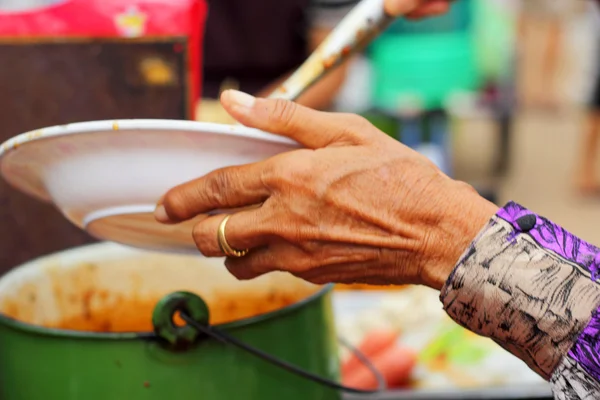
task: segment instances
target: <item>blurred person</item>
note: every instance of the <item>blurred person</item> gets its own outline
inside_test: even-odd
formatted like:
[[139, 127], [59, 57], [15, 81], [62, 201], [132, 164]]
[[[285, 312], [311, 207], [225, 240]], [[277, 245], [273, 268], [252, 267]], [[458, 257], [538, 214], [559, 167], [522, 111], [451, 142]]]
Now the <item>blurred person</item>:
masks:
[[[237, 89], [260, 96], [267, 96], [308, 57], [327, 36], [335, 25], [345, 16], [356, 2], [345, 0], [264, 0], [257, 1], [235, 0], [209, 1], [209, 11], [204, 42], [202, 99], [199, 105], [197, 119], [215, 122], [234, 122], [222, 108], [218, 99], [221, 92], [226, 89]], [[327, 109], [331, 106], [344, 82], [348, 63], [332, 72], [297, 99], [300, 104], [316, 109]]]
[[600, 133], [600, 73], [596, 73], [593, 90], [589, 107], [587, 113], [581, 150], [579, 159], [581, 163], [578, 175], [576, 179], [577, 184], [577, 188], [582, 195], [600, 196], [600, 182], [597, 177], [596, 171], [598, 155], [598, 149]]
[[[519, 21], [519, 31], [520, 41], [523, 46], [527, 46], [532, 35], [541, 32], [545, 33], [541, 38], [541, 43], [534, 37], [535, 43], [541, 45], [541, 57], [536, 64], [535, 73], [531, 77], [531, 90], [524, 93], [524, 106], [529, 107], [556, 110], [561, 104], [558, 97], [558, 81], [561, 64], [561, 51], [565, 43], [564, 24], [580, 6], [585, 1], [561, 0], [521, 0], [521, 9]], [[530, 53], [531, 47], [520, 49], [521, 54]]]

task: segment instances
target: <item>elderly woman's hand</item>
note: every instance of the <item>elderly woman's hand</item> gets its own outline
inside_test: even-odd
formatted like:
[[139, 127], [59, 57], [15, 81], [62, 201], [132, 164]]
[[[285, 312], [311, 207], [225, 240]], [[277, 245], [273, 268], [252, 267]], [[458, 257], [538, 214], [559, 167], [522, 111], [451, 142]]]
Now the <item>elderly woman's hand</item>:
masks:
[[240, 92], [228, 91], [221, 96], [224, 107], [242, 124], [289, 137], [301, 143], [306, 148], [285, 153], [255, 164], [224, 168], [170, 190], [156, 209], [156, 218], [163, 223], [175, 223], [201, 215], [205, 216], [195, 227], [193, 236], [199, 250], [206, 256], [224, 256], [217, 241], [217, 232], [224, 215], [208, 216], [209, 211], [257, 205], [261, 206], [233, 213], [226, 227], [226, 239], [233, 248], [251, 250], [242, 258], [227, 258], [226, 267], [239, 279], [249, 279], [274, 270], [286, 271], [315, 283], [330, 282], [384, 284], [420, 283], [440, 288], [460, 255], [496, 210], [495, 206], [480, 197], [470, 186], [450, 179], [425, 157], [387, 136], [360, 116], [318, 112], [281, 100], [256, 99]]
[[448, 11], [451, 0], [385, 0], [385, 6], [387, 13], [393, 16], [403, 16], [416, 19], [438, 15], [442, 14]]

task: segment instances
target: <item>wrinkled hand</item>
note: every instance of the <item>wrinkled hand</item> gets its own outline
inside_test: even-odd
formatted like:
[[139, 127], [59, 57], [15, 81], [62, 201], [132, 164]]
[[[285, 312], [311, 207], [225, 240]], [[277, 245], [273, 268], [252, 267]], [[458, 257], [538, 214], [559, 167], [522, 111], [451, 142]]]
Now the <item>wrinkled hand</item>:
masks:
[[257, 208], [240, 211], [231, 216], [226, 228], [227, 240], [233, 248], [251, 250], [244, 258], [227, 258], [226, 265], [232, 274], [240, 279], [249, 279], [274, 270], [286, 271], [315, 283], [329, 282], [383, 284], [421, 283], [440, 288], [460, 255], [497, 209], [483, 199], [467, 185], [448, 178], [426, 158], [384, 134], [359, 116], [319, 112], [282, 100], [256, 99], [240, 92], [228, 91], [222, 95], [223, 106], [242, 124], [290, 137], [307, 148], [288, 152], [254, 164], [224, 168], [170, 190], [156, 209], [156, 218], [163, 223], [175, 223], [200, 215], [205, 216], [195, 227], [193, 236], [199, 250], [206, 256], [223, 256], [217, 242], [217, 231], [224, 215], [207, 216], [211, 210], [261, 205]]
[[393, 16], [403, 16], [407, 18], [417, 19], [439, 15], [447, 12], [450, 6], [451, 0], [385, 0], [385, 6], [387, 13]]

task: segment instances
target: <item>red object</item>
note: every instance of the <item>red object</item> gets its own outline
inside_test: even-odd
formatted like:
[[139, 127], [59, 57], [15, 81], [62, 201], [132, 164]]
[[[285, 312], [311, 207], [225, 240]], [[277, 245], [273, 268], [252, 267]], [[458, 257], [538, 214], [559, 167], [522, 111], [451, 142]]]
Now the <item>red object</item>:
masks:
[[200, 72], [203, 36], [207, 10], [206, 0], [67, 0], [56, 5], [20, 12], [0, 12], [0, 37], [23, 38], [41, 37], [48, 38], [106, 38], [129, 37], [133, 38], [146, 37], [187, 37], [189, 59], [188, 66], [191, 86], [191, 102], [195, 103], [199, 96], [201, 77]]
[[[417, 356], [415, 352], [408, 348], [396, 345], [386, 349], [374, 356], [369, 358], [374, 368], [377, 369], [384, 379], [388, 389], [396, 389], [404, 386], [410, 379], [414, 368], [417, 362]], [[377, 388], [377, 380], [374, 374], [365, 366], [361, 365], [348, 373], [344, 374], [343, 379], [344, 384], [351, 387], [365, 390]]]
[[[363, 355], [368, 358], [374, 357], [388, 349], [394, 347], [398, 341], [399, 333], [393, 330], [375, 330], [368, 333], [360, 344], [357, 350]], [[346, 375], [351, 373], [354, 370], [364, 365], [359, 358], [352, 354], [342, 365], [342, 374]]]
[[[410, 379], [414, 368], [417, 362], [417, 354], [409, 348], [398, 345], [399, 334], [395, 330], [382, 330], [373, 330], [367, 334], [357, 348], [371, 363], [379, 372], [385, 380], [388, 388], [393, 389], [403, 387]], [[377, 389], [377, 381], [375, 375], [355, 356], [353, 355], [342, 364], [342, 374], [344, 385], [360, 389]]]

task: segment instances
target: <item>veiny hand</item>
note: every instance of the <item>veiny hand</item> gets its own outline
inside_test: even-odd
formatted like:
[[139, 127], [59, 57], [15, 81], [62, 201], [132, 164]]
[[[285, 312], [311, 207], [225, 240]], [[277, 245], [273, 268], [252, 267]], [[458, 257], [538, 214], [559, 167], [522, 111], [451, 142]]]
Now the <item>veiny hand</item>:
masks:
[[470, 186], [450, 179], [425, 157], [387, 136], [359, 116], [319, 112], [282, 100], [256, 99], [240, 92], [228, 91], [222, 95], [223, 106], [242, 124], [290, 137], [307, 148], [285, 153], [255, 164], [224, 168], [170, 190], [156, 209], [156, 219], [165, 223], [176, 223], [200, 215], [205, 217], [195, 227], [193, 236], [199, 250], [206, 256], [223, 256], [217, 242], [217, 230], [224, 217], [205, 215], [212, 210], [261, 205], [257, 208], [238, 212], [232, 215], [226, 227], [226, 238], [233, 248], [251, 250], [244, 258], [227, 258], [226, 266], [233, 275], [241, 279], [249, 279], [274, 270], [286, 271], [315, 283], [329, 282], [383, 284], [421, 283], [436, 288], [441, 287], [460, 255], [497, 209], [481, 197]]
[[447, 12], [450, 6], [451, 0], [385, 0], [385, 6], [387, 13], [393, 16], [402, 16], [413, 19], [417, 19], [439, 15]]

